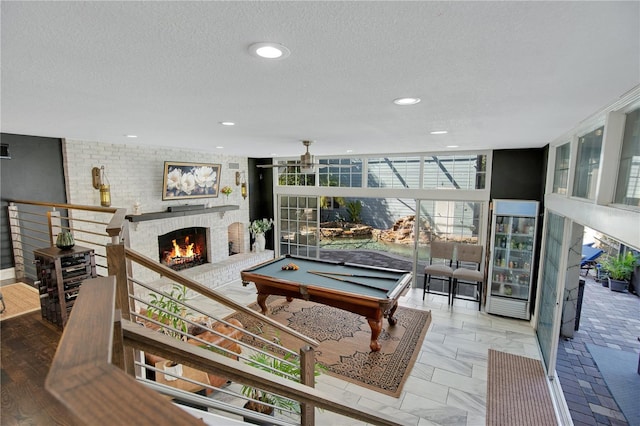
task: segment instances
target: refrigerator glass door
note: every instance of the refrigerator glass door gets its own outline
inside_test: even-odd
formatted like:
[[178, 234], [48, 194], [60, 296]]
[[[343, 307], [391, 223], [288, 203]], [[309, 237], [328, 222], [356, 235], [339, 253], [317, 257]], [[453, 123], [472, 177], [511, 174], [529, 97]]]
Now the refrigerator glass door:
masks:
[[494, 239], [493, 244], [494, 250], [491, 281], [491, 296], [496, 296], [527, 301], [530, 293], [529, 289], [531, 281], [532, 264], [535, 234], [535, 217], [496, 215]]

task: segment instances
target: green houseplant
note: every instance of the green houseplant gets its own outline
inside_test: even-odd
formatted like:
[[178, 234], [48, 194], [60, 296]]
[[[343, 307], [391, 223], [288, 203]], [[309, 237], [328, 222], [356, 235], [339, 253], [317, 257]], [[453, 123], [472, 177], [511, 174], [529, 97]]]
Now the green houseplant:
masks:
[[628, 252], [607, 258], [602, 265], [607, 272], [609, 277], [609, 286], [611, 290], [622, 292], [627, 291], [631, 275], [638, 260], [631, 252]]
[[255, 220], [250, 223], [249, 229], [255, 240], [255, 247], [254, 251], [261, 252], [265, 250], [266, 242], [265, 236], [264, 234], [272, 228], [273, 224], [273, 219], [269, 219], [263, 218], [264, 219]]
[[[187, 301], [187, 287], [182, 285], [173, 284], [171, 291], [160, 296], [154, 293], [149, 294], [150, 301], [147, 307], [146, 316], [168, 326], [160, 326], [160, 331], [167, 335], [179, 340], [187, 341], [188, 335], [188, 324], [186, 320], [188, 312], [182, 304]], [[174, 361], [165, 361], [164, 370], [180, 376], [182, 375], [182, 366]], [[176, 378], [165, 374], [165, 379], [169, 381], [176, 380]]]
[[[260, 389], [246, 385], [242, 385], [242, 394], [251, 399], [245, 404], [245, 408], [264, 414], [271, 415], [274, 409], [271, 405], [261, 404], [258, 401], [273, 405], [280, 410], [287, 410], [300, 415], [300, 403], [281, 396], [272, 394]], [[300, 357], [294, 357], [289, 353], [285, 354], [282, 360], [262, 352], [256, 352], [250, 355], [248, 365], [276, 375], [282, 377], [293, 380], [291, 376], [296, 377], [299, 383], [300, 371]], [[318, 376], [325, 367], [320, 364], [316, 363], [314, 369], [314, 376]]]
[[261, 219], [252, 221], [249, 227], [250, 231], [254, 236], [258, 234], [263, 234], [271, 229], [273, 224], [273, 219], [268, 219], [265, 218]]
[[161, 327], [161, 331], [170, 336], [180, 340], [187, 341], [188, 324], [186, 320], [188, 313], [182, 304], [187, 301], [187, 286], [174, 284], [170, 292], [159, 295], [152, 293], [149, 294], [150, 301], [147, 307], [146, 316], [170, 327]]

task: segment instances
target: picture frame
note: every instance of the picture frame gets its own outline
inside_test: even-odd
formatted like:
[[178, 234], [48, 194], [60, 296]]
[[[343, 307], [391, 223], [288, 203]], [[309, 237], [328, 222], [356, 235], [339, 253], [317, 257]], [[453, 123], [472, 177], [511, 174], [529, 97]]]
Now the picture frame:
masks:
[[163, 187], [162, 198], [163, 201], [187, 199], [206, 198], [218, 197], [219, 193], [219, 188], [221, 168], [221, 164], [206, 163], [178, 162], [164, 161]]

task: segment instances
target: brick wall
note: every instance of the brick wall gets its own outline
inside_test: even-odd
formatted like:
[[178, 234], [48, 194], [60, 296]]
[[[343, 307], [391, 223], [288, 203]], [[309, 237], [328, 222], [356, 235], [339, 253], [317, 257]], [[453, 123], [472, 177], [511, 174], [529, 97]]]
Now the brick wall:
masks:
[[[128, 213], [132, 215], [135, 202], [140, 203], [140, 213], [146, 213], [166, 211], [168, 206], [188, 204], [204, 204], [208, 207], [227, 205], [236, 205], [240, 208], [222, 213], [217, 212], [191, 216], [155, 220], [129, 224], [129, 244], [131, 248], [155, 260], [158, 256], [157, 236], [183, 227], [200, 226], [209, 228], [211, 239], [209, 251], [212, 264], [226, 263], [228, 257], [228, 230], [230, 225], [239, 223], [241, 227], [247, 227], [249, 222], [248, 199], [244, 200], [240, 194], [240, 187], [235, 185], [235, 171], [247, 171], [247, 158], [170, 148], [101, 143], [66, 139], [63, 144], [64, 169], [69, 203], [100, 206], [99, 191], [92, 187], [91, 168], [104, 166], [111, 188], [112, 207], [126, 208]], [[230, 186], [234, 191], [228, 198], [221, 194], [215, 198], [205, 198], [174, 201], [162, 201], [164, 161], [221, 164], [219, 188]], [[158, 279], [157, 275], [134, 265], [134, 276], [144, 281]], [[249, 252], [249, 233], [245, 232], [241, 243], [243, 252]], [[238, 169], [229, 169], [229, 164], [239, 165]]]

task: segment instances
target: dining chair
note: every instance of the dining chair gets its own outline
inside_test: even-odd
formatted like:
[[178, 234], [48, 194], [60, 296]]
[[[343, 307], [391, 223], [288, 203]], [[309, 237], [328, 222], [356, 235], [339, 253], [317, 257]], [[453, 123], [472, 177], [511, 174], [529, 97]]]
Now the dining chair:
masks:
[[451, 242], [432, 241], [430, 247], [430, 253], [429, 264], [424, 268], [423, 299], [425, 299], [425, 295], [430, 289], [431, 278], [447, 282], [447, 295], [449, 303], [451, 297], [453, 270], [453, 257], [455, 244]]
[[481, 310], [483, 285], [485, 281], [484, 272], [480, 270], [482, 262], [483, 252], [483, 246], [470, 244], [458, 244], [456, 247], [456, 261], [458, 266], [453, 272], [453, 287], [451, 299], [451, 304], [453, 304], [453, 299], [458, 298], [464, 299], [458, 296], [458, 284], [471, 285], [475, 287], [475, 295], [474, 300], [478, 302], [478, 310]]

